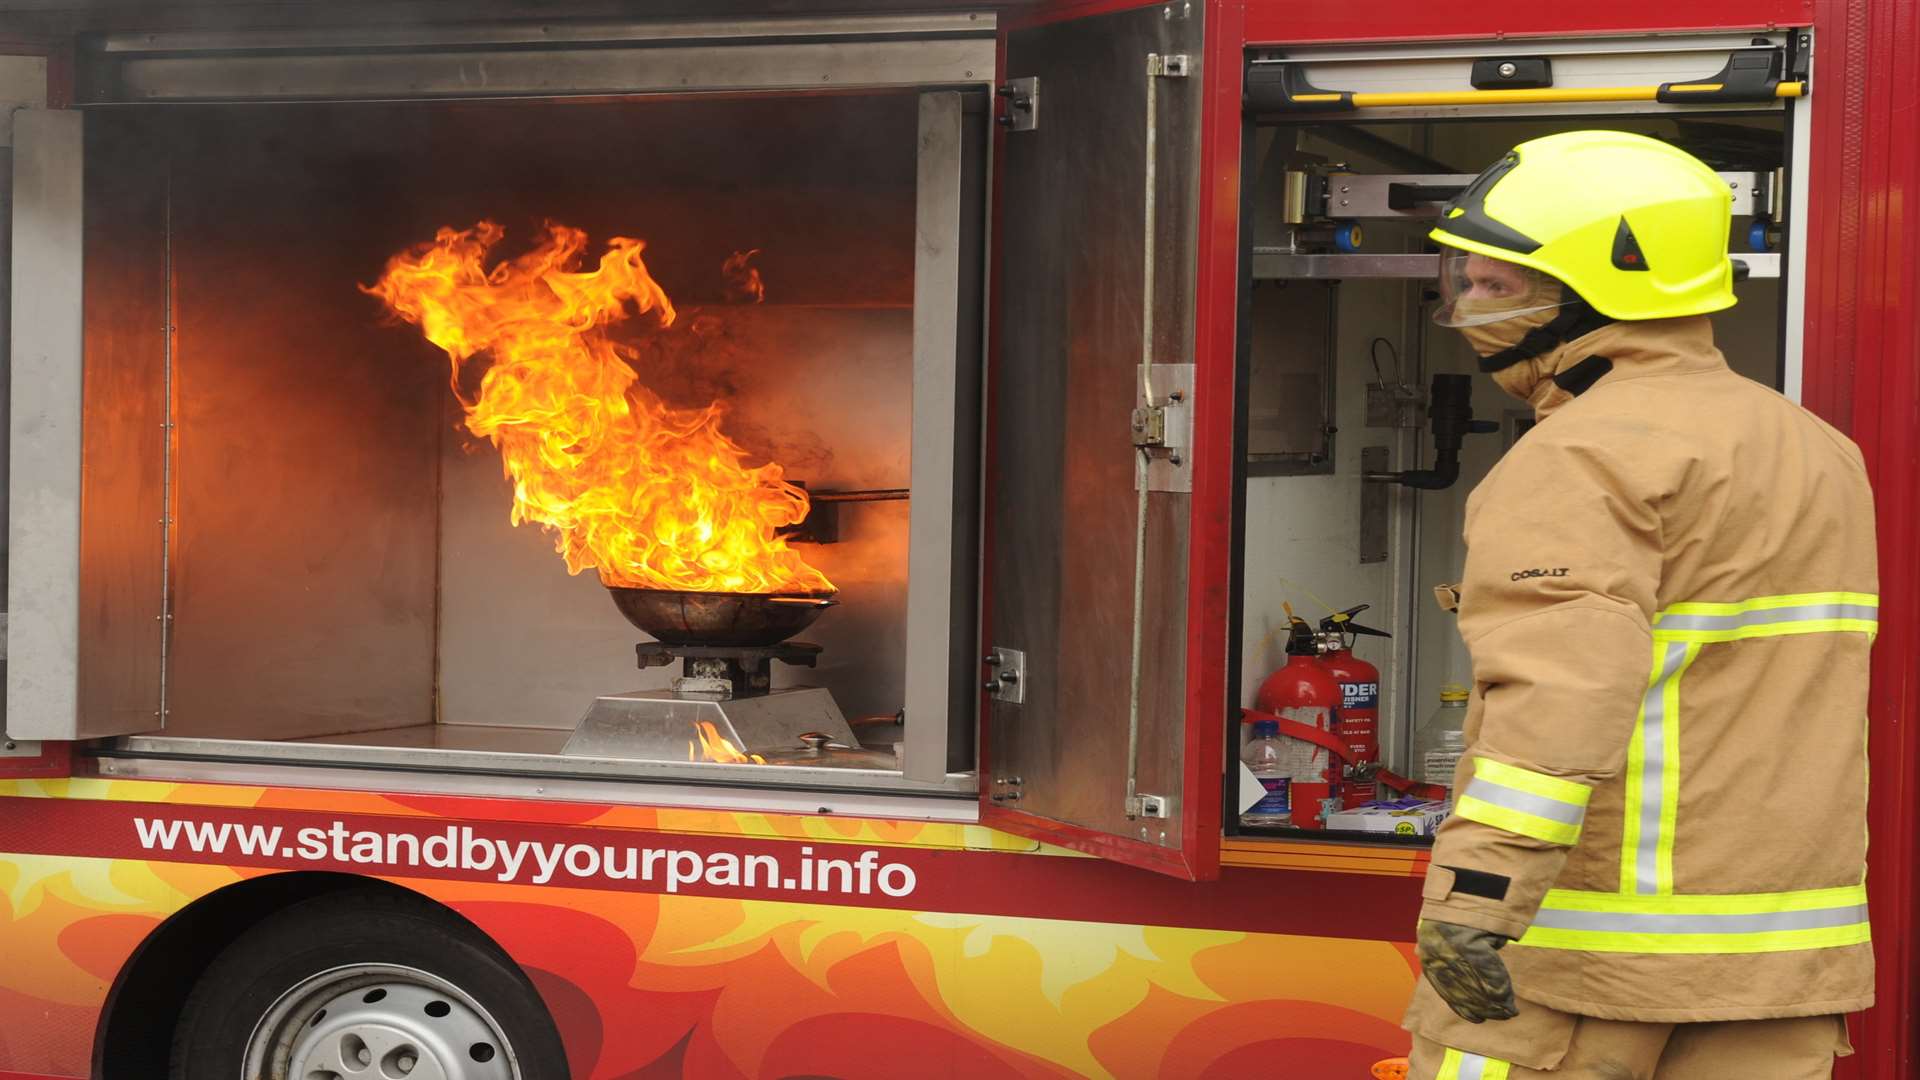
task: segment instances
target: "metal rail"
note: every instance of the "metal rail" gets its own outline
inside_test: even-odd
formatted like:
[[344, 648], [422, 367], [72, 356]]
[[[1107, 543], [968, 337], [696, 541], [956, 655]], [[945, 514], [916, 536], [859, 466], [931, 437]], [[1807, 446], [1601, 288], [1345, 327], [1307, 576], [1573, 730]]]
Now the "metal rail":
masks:
[[[1352, 108], [1459, 106], [1512, 104], [1550, 104], [1660, 101], [1661, 85], [1627, 87], [1553, 88], [1467, 91], [1356, 92], [1351, 95]], [[1722, 83], [1672, 84], [1666, 87], [1666, 93], [1698, 92], [1704, 95], [1722, 90]], [[1806, 83], [1786, 80], [1776, 85], [1775, 96], [1781, 100], [1805, 96]], [[1295, 101], [1313, 103], [1338, 102], [1343, 97], [1339, 93], [1296, 94]]]

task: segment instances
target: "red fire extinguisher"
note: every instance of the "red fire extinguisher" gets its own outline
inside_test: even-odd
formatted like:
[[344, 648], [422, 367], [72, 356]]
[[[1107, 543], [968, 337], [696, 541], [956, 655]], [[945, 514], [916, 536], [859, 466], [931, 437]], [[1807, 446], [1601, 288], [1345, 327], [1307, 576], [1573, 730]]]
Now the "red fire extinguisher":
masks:
[[1291, 821], [1295, 828], [1323, 828], [1327, 811], [1338, 806], [1336, 796], [1350, 751], [1334, 730], [1341, 691], [1321, 659], [1322, 639], [1305, 619], [1290, 615], [1286, 665], [1269, 675], [1256, 693], [1254, 709], [1243, 710], [1243, 722], [1276, 721], [1286, 741], [1290, 788]]
[[1339, 796], [1343, 808], [1353, 808], [1373, 800], [1377, 793], [1377, 775], [1380, 757], [1379, 736], [1380, 677], [1378, 667], [1355, 656], [1352, 649], [1358, 636], [1391, 637], [1389, 633], [1355, 623], [1353, 618], [1370, 606], [1363, 604], [1321, 619], [1322, 664], [1338, 685], [1340, 700], [1334, 730], [1351, 751]]

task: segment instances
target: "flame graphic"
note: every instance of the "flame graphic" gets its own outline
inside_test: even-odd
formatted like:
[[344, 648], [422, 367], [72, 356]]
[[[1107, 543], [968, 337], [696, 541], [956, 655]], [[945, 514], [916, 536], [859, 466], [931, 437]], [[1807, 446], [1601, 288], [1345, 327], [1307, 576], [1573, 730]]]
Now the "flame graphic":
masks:
[[[595, 567], [607, 585], [685, 591], [765, 593], [833, 591], [833, 585], [775, 532], [804, 518], [810, 505], [803, 489], [786, 482], [777, 462], [749, 468], [745, 451], [720, 431], [721, 402], [698, 409], [670, 408], [642, 384], [609, 335], [609, 328], [649, 312], [663, 329], [676, 318], [672, 303], [642, 262], [643, 240], [613, 237], [595, 270], [578, 269], [588, 238], [583, 231], [550, 222], [532, 251], [488, 267], [489, 254], [505, 234], [500, 225], [484, 220], [471, 229], [440, 228], [434, 240], [393, 256], [378, 282], [365, 288], [447, 353], [469, 431], [494, 443], [514, 490], [513, 523], [534, 522], [550, 529], [571, 574]], [[463, 365], [482, 353], [492, 359], [472, 400], [460, 391]], [[760, 284], [745, 253], [729, 260], [727, 275]]]
[[737, 764], [766, 764], [764, 757], [756, 754], [745, 754], [730, 740], [720, 734], [714, 724], [705, 720], [696, 722], [697, 748], [693, 742], [689, 742], [688, 760]]

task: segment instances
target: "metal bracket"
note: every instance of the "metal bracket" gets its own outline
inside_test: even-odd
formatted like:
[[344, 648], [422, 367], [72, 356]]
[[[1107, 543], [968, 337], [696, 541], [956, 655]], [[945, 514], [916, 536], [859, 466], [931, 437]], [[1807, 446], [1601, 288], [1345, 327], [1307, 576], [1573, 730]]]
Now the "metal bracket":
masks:
[[1419, 388], [1400, 383], [1387, 384], [1370, 382], [1367, 386], [1366, 422], [1369, 428], [1422, 429], [1425, 425], [1426, 394]]
[[[1363, 483], [1361, 487], [1359, 521], [1359, 561], [1362, 565], [1386, 562], [1389, 556], [1390, 485], [1377, 483]], [[1384, 473], [1390, 468], [1389, 448], [1385, 446], [1368, 446], [1361, 450], [1361, 470], [1363, 476]]]
[[[1186, 492], [1192, 491], [1192, 469], [1190, 457], [1193, 425], [1193, 388], [1195, 364], [1155, 364], [1143, 373], [1141, 403], [1132, 413], [1131, 434], [1133, 446], [1149, 451], [1147, 482], [1149, 491]], [[1156, 400], [1145, 400], [1145, 388], [1150, 385]]]
[[1142, 793], [1134, 796], [1126, 801], [1125, 808], [1126, 816], [1130, 819], [1147, 818], [1166, 819], [1171, 817], [1171, 800], [1159, 795]]
[[1187, 77], [1190, 73], [1190, 58], [1188, 54], [1174, 54], [1164, 55], [1150, 52], [1147, 58], [1147, 74], [1152, 77]]
[[982, 686], [992, 700], [1012, 704], [1023, 704], [1026, 685], [1024, 651], [995, 647], [983, 660], [990, 673]]
[[995, 92], [1007, 102], [1005, 111], [997, 117], [997, 122], [1011, 131], [1029, 131], [1037, 129], [1039, 100], [1039, 81], [1037, 77], [1010, 79]]
[[0, 738], [0, 758], [23, 757], [39, 757], [43, 749], [39, 740], [18, 740], [10, 738]]

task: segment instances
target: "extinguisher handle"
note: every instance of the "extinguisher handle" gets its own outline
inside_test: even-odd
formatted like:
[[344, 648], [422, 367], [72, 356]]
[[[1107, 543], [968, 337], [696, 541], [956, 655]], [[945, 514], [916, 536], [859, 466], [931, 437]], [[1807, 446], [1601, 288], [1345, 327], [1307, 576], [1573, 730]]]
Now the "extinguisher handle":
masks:
[[1446, 786], [1422, 782], [1398, 775], [1388, 770], [1380, 769], [1376, 776], [1378, 782], [1391, 789], [1408, 795], [1430, 801], [1444, 801], [1450, 798], [1451, 792]]
[[1254, 709], [1242, 709], [1244, 723], [1270, 722], [1277, 723], [1280, 734], [1311, 743], [1325, 749], [1343, 764], [1352, 764], [1354, 757], [1352, 748], [1332, 732], [1304, 723]]

